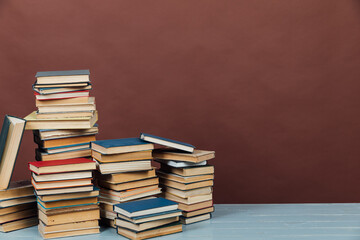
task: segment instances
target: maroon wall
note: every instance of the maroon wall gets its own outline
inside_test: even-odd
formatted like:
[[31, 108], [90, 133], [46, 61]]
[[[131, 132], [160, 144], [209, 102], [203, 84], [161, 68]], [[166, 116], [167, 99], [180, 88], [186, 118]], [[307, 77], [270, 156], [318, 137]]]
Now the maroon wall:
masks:
[[[186, 0], [130, 1], [108, 0], [99, 1], [81, 0], [65, 1], [61, 0], [41, 1], [0, 0], [0, 114], [26, 115], [36, 109], [31, 88], [36, 71], [90, 68], [100, 119], [100, 139], [138, 136], [142, 131], [191, 143], [202, 149], [216, 150], [215, 203], [326, 202], [360, 202], [360, 93], [360, 2], [356, 0], [289, 0], [224, 1], [206, 0]], [[14, 175], [15, 180], [28, 177], [26, 163], [35, 159], [31, 132], [26, 132]]]

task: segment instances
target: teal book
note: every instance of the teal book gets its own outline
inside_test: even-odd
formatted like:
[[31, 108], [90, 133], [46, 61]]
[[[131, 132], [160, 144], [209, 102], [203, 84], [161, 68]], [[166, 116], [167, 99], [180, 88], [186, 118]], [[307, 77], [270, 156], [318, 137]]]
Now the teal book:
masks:
[[144, 133], [141, 133], [140, 138], [145, 141], [173, 148], [188, 152], [192, 153], [194, 150], [195, 148], [196, 147], [190, 144], [174, 140], [156, 136]]
[[92, 150], [94, 150], [103, 154], [113, 154], [131, 152], [150, 150], [154, 149], [154, 145], [148, 142], [142, 140], [138, 138], [124, 138], [122, 139], [100, 140], [91, 142], [91, 146]]
[[26, 121], [23, 119], [12, 116], [6, 115], [3, 124], [0, 136], [0, 158], [1, 156], [0, 165], [0, 190], [4, 190], [8, 188], [10, 183], [11, 178], [15, 164], [22, 138], [25, 129]]
[[90, 71], [87, 69], [85, 70], [74, 70], [56, 71], [49, 71], [37, 72], [35, 76], [37, 78], [41, 77], [58, 76], [66, 76], [83, 75], [90, 75]]

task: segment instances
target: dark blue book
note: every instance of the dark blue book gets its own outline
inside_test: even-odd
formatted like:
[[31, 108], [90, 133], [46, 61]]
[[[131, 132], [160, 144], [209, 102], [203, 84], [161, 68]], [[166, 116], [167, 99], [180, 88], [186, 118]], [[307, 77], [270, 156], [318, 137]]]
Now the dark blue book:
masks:
[[190, 144], [178, 141], [160, 137], [144, 133], [141, 133], [140, 138], [146, 141], [157, 144], [173, 148], [181, 150], [188, 152], [193, 152], [195, 148], [196, 147]]
[[15, 163], [25, 127], [26, 121], [23, 119], [7, 115], [6, 115], [3, 123], [2, 130], [0, 136], [0, 190], [7, 189], [9, 186]]
[[157, 213], [170, 211], [178, 209], [178, 203], [175, 202], [167, 199], [161, 198], [157, 198], [142, 200], [134, 201], [132, 202], [122, 203], [114, 205], [114, 212], [115, 212], [130, 218], [135, 217]]
[[173, 210], [169, 211], [156, 213], [140, 216], [129, 218], [123, 215], [119, 214], [117, 214], [118, 218], [124, 219], [125, 220], [136, 224], [148, 222], [162, 219], [180, 216], [182, 215], [182, 210], [176, 209], [178, 210]]
[[154, 147], [154, 145], [138, 138], [125, 138], [121, 139], [101, 140], [91, 142], [91, 149], [101, 153], [102, 154], [113, 154], [131, 152], [141, 151], [148, 150], [152, 150]]

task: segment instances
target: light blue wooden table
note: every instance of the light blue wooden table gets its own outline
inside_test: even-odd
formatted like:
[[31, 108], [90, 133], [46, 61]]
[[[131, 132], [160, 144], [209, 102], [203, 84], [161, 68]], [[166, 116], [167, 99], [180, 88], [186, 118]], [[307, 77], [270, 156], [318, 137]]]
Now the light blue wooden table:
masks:
[[[308, 240], [312, 239], [321, 240], [360, 240], [360, 204], [235, 204], [224, 204], [222, 205], [215, 205], [216, 209], [212, 219], [207, 221], [190, 225], [184, 226], [183, 232], [158, 238], [164, 240], [189, 239], [221, 239], [268, 240]], [[9, 233], [0, 233], [0, 240], [11, 240], [42, 239], [38, 233], [36, 227], [25, 229]], [[67, 238], [61, 238], [64, 240], [97, 240], [126, 239], [121, 236], [116, 234], [115, 229], [106, 228], [108, 229], [102, 229], [101, 234]]]

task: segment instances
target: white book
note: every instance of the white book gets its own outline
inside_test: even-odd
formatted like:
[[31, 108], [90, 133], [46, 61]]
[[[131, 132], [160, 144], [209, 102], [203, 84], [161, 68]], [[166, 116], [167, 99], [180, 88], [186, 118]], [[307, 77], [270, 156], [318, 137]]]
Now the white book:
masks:
[[173, 167], [177, 168], [190, 167], [203, 166], [207, 164], [207, 161], [203, 161], [198, 163], [186, 162], [177, 161], [169, 160], [165, 160], [157, 159], [156, 161], [167, 165]]

